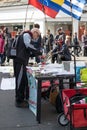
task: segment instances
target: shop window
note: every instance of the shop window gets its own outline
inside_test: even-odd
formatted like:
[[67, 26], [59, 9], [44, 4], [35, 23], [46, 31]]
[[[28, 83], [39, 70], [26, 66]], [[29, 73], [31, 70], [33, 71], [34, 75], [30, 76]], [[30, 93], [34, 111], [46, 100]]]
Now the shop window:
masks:
[[33, 25], [30, 25], [29, 27], [30, 31], [33, 27]]
[[23, 28], [23, 26], [21, 25], [14, 25], [13, 28], [14, 31], [22, 30]]

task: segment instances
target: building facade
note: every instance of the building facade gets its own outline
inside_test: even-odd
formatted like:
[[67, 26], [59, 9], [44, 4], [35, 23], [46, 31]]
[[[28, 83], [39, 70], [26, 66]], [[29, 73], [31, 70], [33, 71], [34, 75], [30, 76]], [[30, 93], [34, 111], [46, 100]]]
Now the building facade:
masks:
[[[44, 14], [44, 13], [30, 5], [27, 5], [27, 0], [15, 0], [15, 2], [13, 1], [8, 0], [9, 2], [6, 2], [6, 0], [4, 0], [5, 2], [1, 4], [0, 5], [0, 28], [3, 28], [5, 26], [9, 28], [12, 33], [13, 37], [17, 31], [21, 29], [23, 30], [26, 29], [31, 29], [35, 23], [39, 23], [40, 24], [40, 28], [42, 35], [45, 35], [46, 31], [46, 29], [50, 29], [53, 34], [55, 35], [56, 33], [56, 29], [59, 27], [63, 27], [64, 30], [66, 34], [70, 35], [74, 33], [75, 32], [77, 32], [79, 37], [80, 38], [83, 33], [83, 31], [87, 26], [87, 14], [82, 14], [81, 20], [79, 21], [67, 15], [60, 11], [56, 17], [55, 19], [49, 17]], [[87, 7], [84, 8], [87, 9]]]

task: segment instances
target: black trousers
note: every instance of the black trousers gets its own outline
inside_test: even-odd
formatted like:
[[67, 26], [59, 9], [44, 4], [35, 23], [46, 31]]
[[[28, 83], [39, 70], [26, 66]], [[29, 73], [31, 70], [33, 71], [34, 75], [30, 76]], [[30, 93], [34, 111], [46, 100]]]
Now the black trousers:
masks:
[[26, 65], [25, 65], [21, 63], [18, 62], [14, 63], [15, 67], [14, 66], [16, 81], [16, 86], [15, 91], [16, 95], [14, 96], [16, 96], [16, 100], [17, 102], [21, 102], [25, 99], [28, 99], [29, 97], [29, 92], [28, 81], [26, 71]]

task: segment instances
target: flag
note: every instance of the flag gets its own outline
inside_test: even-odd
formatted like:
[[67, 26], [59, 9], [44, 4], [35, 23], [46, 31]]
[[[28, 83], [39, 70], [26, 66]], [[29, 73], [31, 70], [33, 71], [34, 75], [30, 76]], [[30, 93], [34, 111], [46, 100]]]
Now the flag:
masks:
[[69, 15], [78, 20], [80, 20], [83, 10], [84, 7], [86, 3], [86, 0], [39, 0], [39, 2], [44, 4], [46, 6], [54, 10], [59, 12], [59, 10], [60, 10]]
[[59, 11], [56, 11], [44, 5], [44, 7], [42, 3], [41, 3], [37, 0], [28, 0], [28, 4], [32, 5], [42, 11], [49, 16], [53, 18], [55, 18], [58, 12]]

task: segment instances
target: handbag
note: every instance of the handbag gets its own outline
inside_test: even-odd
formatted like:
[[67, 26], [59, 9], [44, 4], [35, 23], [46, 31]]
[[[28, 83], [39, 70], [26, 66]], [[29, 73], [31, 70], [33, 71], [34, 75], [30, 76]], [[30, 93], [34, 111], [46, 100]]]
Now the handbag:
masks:
[[17, 47], [16, 49], [18, 41], [18, 37], [14, 39], [10, 44], [6, 54], [8, 58], [12, 59], [16, 58], [17, 52]]
[[50, 93], [49, 100], [51, 104], [55, 106], [56, 104], [56, 98], [58, 94], [58, 90], [57, 86], [53, 86], [53, 88], [51, 88]]

